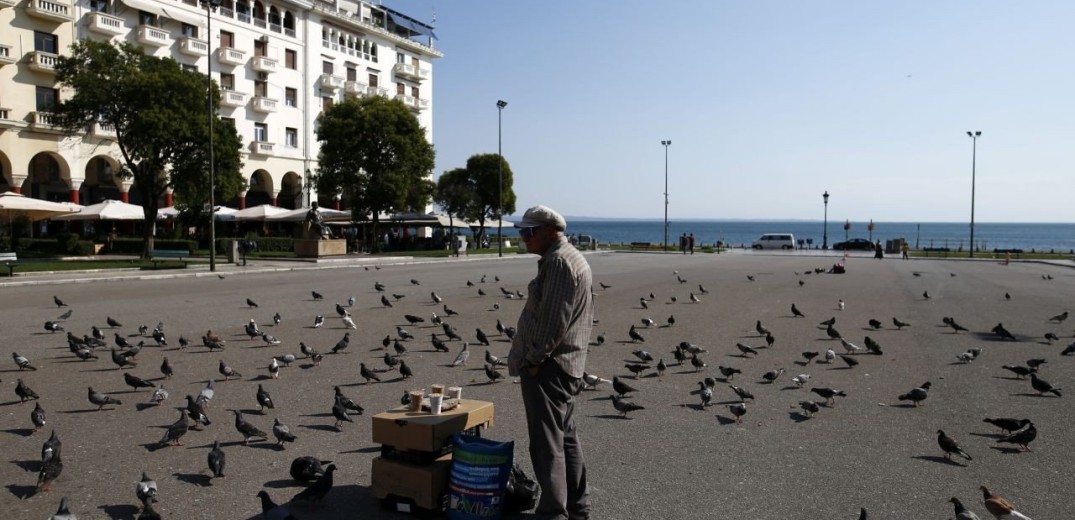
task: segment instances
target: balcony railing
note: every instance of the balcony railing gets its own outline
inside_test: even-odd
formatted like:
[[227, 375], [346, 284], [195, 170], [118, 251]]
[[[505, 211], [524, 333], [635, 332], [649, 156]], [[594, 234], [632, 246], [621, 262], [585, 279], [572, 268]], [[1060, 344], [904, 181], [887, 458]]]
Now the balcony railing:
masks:
[[11, 119], [11, 115], [12, 109], [8, 108], [0, 107], [0, 128], [8, 129], [9, 128], [15, 128], [21, 126], [20, 122]]
[[346, 81], [344, 85], [344, 91], [345, 95], [353, 97], [361, 97], [367, 95], [368, 85], [357, 81]]
[[251, 153], [255, 154], [264, 155], [269, 155], [273, 154], [274, 148], [274, 143], [270, 142], [262, 141], [252, 141], [250, 144], [250, 149]]
[[33, 51], [27, 54], [27, 62], [30, 69], [40, 72], [55, 74], [55, 70], [58, 60], [58, 55], [41, 51]]
[[343, 77], [325, 73], [319, 77], [318, 83], [322, 90], [333, 92], [343, 87], [344, 81]]
[[413, 110], [423, 110], [428, 109], [430, 104], [429, 100], [409, 95], [397, 94], [394, 99], [399, 100]]
[[374, 96], [374, 95], [387, 97], [389, 93], [388, 89], [381, 87], [373, 86], [367, 87], [367, 95]]
[[276, 72], [278, 69], [278, 61], [274, 59], [264, 56], [255, 56], [252, 61], [252, 67], [255, 71], [262, 72]]
[[0, 0], [0, 8], [5, 7], [13, 7], [17, 4], [17, 0]]
[[144, 44], [160, 47], [170, 46], [173, 41], [169, 32], [153, 26], [147, 25], [138, 25], [136, 35], [137, 41]]
[[116, 138], [116, 130], [112, 124], [98, 122], [91, 125], [89, 131], [90, 134], [99, 138], [115, 140]]
[[411, 64], [402, 63], [398, 63], [393, 66], [393, 71], [396, 76], [403, 78], [419, 81], [427, 80], [430, 76], [430, 71]]
[[229, 47], [223, 47], [218, 50], [218, 61], [223, 64], [238, 66], [244, 65], [246, 61], [245, 52], [240, 50]]
[[58, 22], [74, 21], [73, 10], [70, 4], [66, 2], [50, 0], [28, 0], [27, 9], [27, 13], [35, 17]]
[[30, 128], [34, 130], [41, 131], [56, 132], [60, 129], [54, 125], [54, 116], [51, 112], [35, 111], [30, 113]]
[[121, 35], [126, 32], [126, 28], [124, 19], [100, 12], [91, 12], [86, 14], [86, 26], [90, 31], [108, 35]]
[[0, 44], [0, 66], [8, 64], [12, 64], [16, 62], [15, 58], [12, 54], [12, 47], [9, 45], [4, 45]]
[[182, 53], [193, 56], [204, 56], [208, 55], [208, 43], [204, 41], [188, 36], [182, 36], [179, 40], [179, 49]]
[[231, 107], [240, 107], [245, 105], [248, 96], [244, 93], [238, 92], [231, 90], [223, 90], [221, 94], [221, 105]]
[[264, 113], [271, 113], [276, 112], [278, 105], [278, 101], [261, 96], [255, 96], [253, 100], [253, 110]]

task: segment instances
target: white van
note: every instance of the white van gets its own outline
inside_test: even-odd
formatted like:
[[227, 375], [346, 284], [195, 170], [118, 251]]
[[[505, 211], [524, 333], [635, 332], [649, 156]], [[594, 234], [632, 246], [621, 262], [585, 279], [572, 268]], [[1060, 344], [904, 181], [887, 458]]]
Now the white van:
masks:
[[795, 240], [793, 234], [787, 233], [783, 234], [764, 234], [752, 243], [753, 249], [780, 249], [791, 250], [795, 248]]

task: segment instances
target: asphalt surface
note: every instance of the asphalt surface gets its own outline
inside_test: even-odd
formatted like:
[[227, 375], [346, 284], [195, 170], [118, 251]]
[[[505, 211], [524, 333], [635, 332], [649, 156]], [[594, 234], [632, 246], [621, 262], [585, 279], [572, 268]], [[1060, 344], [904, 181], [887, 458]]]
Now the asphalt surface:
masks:
[[[607, 339], [589, 353], [588, 371], [604, 377], [631, 375], [623, 366], [642, 348], [672, 364], [671, 346], [685, 340], [705, 348], [706, 369], [672, 365], [660, 379], [651, 372], [628, 383], [640, 389], [630, 400], [647, 408], [624, 419], [613, 409], [607, 386], [580, 395], [577, 417], [587, 459], [595, 518], [851, 519], [865, 506], [872, 518], [950, 518], [953, 495], [985, 519], [979, 486], [984, 484], [1035, 520], [1071, 518], [1075, 432], [1071, 427], [1072, 397], [1042, 397], [1000, 366], [1044, 357], [1041, 376], [1060, 388], [1073, 386], [1075, 358], [1058, 355], [1072, 339], [1075, 320], [1052, 324], [1048, 318], [1071, 308], [1075, 271], [1063, 266], [1037, 263], [849, 258], [847, 275], [803, 273], [832, 265], [839, 256], [744, 253], [728, 254], [590, 254], [597, 294], [598, 329]], [[221, 273], [189, 272], [62, 273], [21, 277], [0, 284], [0, 451], [0, 503], [9, 518], [48, 518], [64, 495], [79, 518], [133, 518], [139, 513], [133, 487], [144, 470], [158, 481], [162, 498], [157, 508], [167, 518], [258, 518], [260, 508], [256, 493], [264, 488], [279, 503], [301, 490], [286, 473], [293, 457], [311, 455], [337, 463], [336, 486], [322, 507], [294, 507], [298, 519], [402, 518], [406, 515], [380, 510], [369, 489], [371, 461], [380, 451], [371, 439], [371, 414], [396, 406], [403, 391], [436, 383], [464, 386], [464, 397], [494, 401], [497, 419], [486, 437], [516, 442], [516, 459], [529, 469], [525, 424], [517, 387], [511, 380], [486, 385], [474, 328], [494, 335], [496, 319], [513, 325], [524, 302], [503, 298], [499, 289], [525, 290], [536, 269], [534, 257], [514, 255], [505, 258], [412, 262], [405, 258], [300, 265], [260, 261], [244, 269], [223, 265]], [[150, 391], [132, 392], [104, 350], [99, 361], [81, 362], [68, 352], [63, 333], [47, 333], [41, 324], [67, 310], [52, 303], [55, 294], [74, 310], [64, 326], [80, 336], [105, 323], [109, 315], [125, 325], [115, 331], [137, 343], [137, 327], [163, 321], [170, 347], [145, 346], [131, 374], [157, 381], [163, 355], [175, 366], [176, 376], [163, 382], [172, 398], [159, 408], [144, 406]], [[216, 380], [210, 427], [186, 434], [181, 447], [155, 448], [186, 394], [196, 395], [208, 379]], [[429, 297], [435, 290], [458, 315], [446, 318], [472, 346], [471, 364], [465, 369], [446, 367], [461, 345], [451, 341], [452, 354], [434, 353], [428, 336], [441, 328], [408, 325], [402, 315], [445, 314]], [[319, 367], [300, 359], [273, 381], [265, 368], [272, 356], [298, 352], [299, 340], [325, 353], [347, 332], [333, 309], [351, 295], [357, 300], [351, 311], [358, 327], [345, 354], [327, 355]], [[358, 362], [383, 369], [381, 340], [399, 325], [414, 333], [406, 360], [417, 375], [407, 382], [388, 372], [383, 383], [360, 385]], [[832, 316], [843, 336], [860, 345], [867, 334], [884, 346], [884, 356], [860, 354], [857, 368], [802, 362], [801, 351], [843, 350], [817, 323]], [[696, 389], [704, 376], [718, 376], [716, 365], [734, 366], [744, 371], [732, 381], [755, 394], [741, 425], [733, 421], [727, 405], [738, 400], [723, 381], [714, 389], [714, 405], [702, 410]], [[277, 417], [299, 436], [285, 451], [266, 441], [243, 445], [227, 409], [243, 409], [247, 419], [266, 432]], [[1000, 432], [981, 419], [999, 416], [1032, 419], [1040, 432], [1030, 453], [1019, 453], [995, 442]], [[54, 428], [64, 443], [64, 471], [49, 493], [33, 494], [41, 444]], [[808, 420], [799, 413], [799, 400], [823, 400], [790, 383], [800, 372], [813, 375], [808, 385], [845, 390], [848, 395]], [[334, 384], [366, 408], [366, 414], [336, 431], [330, 412]], [[20, 377], [40, 394], [49, 422], [36, 434], [29, 420], [32, 403], [18, 405], [13, 386]], [[201, 346], [177, 349], [179, 334], [198, 341], [208, 328], [227, 338], [226, 351], [211, 353]], [[936, 430], [945, 429], [975, 460], [948, 463], [937, 445]], [[227, 454], [227, 478], [209, 481], [205, 455], [218, 438]], [[752, 359], [741, 357], [735, 343], [766, 344], [754, 330], [756, 319], [772, 330], [777, 342]], [[251, 317], [284, 343], [273, 347], [247, 340], [241, 329]], [[896, 398], [926, 381], [933, 382], [928, 399], [917, 409]], [[85, 398], [87, 385], [124, 401], [99, 412]], [[259, 382], [271, 393], [277, 407], [259, 416], [254, 396]], [[380, 282], [403, 298], [384, 309], [373, 283]], [[988, 331], [1000, 321], [1020, 338], [1016, 343], [999, 341]], [[28, 357], [40, 370], [19, 372], [10, 358], [12, 350]], [[216, 369], [222, 359], [244, 375], [225, 384]], [[984, 349], [977, 361], [961, 365], [955, 357], [973, 346]], [[787, 370], [774, 384], [761, 383], [760, 374], [777, 367]], [[503, 357], [510, 347], [505, 338], [492, 336], [492, 353]], [[949, 315], [971, 331], [955, 334], [941, 323]], [[646, 343], [630, 343], [626, 329], [636, 323]], [[675, 326], [644, 328], [642, 317], [663, 324], [674, 314]], [[912, 324], [900, 331], [891, 326], [893, 316]], [[882, 330], [867, 330], [870, 317], [884, 322]], [[325, 327], [312, 329], [314, 315], [325, 315]], [[1047, 345], [1045, 331], [1058, 333], [1061, 341]], [[807, 317], [791, 317], [793, 302]], [[271, 325], [275, 311], [284, 317], [280, 326]], [[324, 301], [313, 301], [310, 290], [324, 293]], [[644, 310], [638, 298], [655, 295]], [[688, 303], [691, 290], [702, 302]]]

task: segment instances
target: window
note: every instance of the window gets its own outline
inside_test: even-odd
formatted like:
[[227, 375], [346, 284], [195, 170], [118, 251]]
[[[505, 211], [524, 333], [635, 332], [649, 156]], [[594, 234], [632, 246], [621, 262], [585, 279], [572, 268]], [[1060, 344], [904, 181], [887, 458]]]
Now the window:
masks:
[[323, 110], [327, 110], [333, 106], [333, 97], [329, 97], [325, 96], [327, 97], [322, 97]]
[[347, 67], [347, 81], [357, 81], [357, 70], [353, 67]]
[[378, 74], [374, 73], [370, 73], [368, 78], [369, 80], [369, 86], [373, 87], [377, 87], [378, 85]]
[[406, 63], [405, 55], [402, 53], [397, 53], [396, 58], [396, 63], [401, 64]]
[[106, 0], [90, 0], [89, 5], [91, 11], [96, 12], [107, 12], [108, 5]]
[[334, 66], [333, 62], [329, 61], [323, 61], [323, 73], [326, 74], [332, 74], [334, 70]]
[[297, 54], [295, 50], [286, 49], [285, 52], [285, 67], [289, 69], [297, 69]]
[[255, 80], [254, 84], [255, 96], [263, 97], [267, 97], [268, 82], [266, 81]]
[[235, 48], [235, 37], [234, 33], [224, 31], [220, 31], [220, 47]]
[[220, 88], [223, 90], [235, 90], [235, 78], [233, 74], [224, 73], [220, 73]]
[[263, 123], [255, 123], [254, 140], [260, 142], [266, 142], [269, 140], [267, 139], [268, 129], [267, 124]]
[[49, 112], [54, 108], [58, 98], [58, 90], [54, 88], [48, 87], [36, 86], [36, 111], [43, 112]]
[[198, 38], [198, 28], [195, 26], [186, 23], [182, 23], [182, 29], [181, 31], [182, 35], [191, 38]]
[[139, 25], [157, 26], [157, 17], [155, 14], [143, 11], [139, 11]]
[[259, 39], [254, 41], [254, 56], [265, 56], [267, 47], [266, 42], [262, 41]]
[[406, 91], [405, 88], [406, 88], [404, 84], [402, 83], [397, 83], [396, 94], [399, 95], [405, 95]]
[[289, 147], [298, 148], [297, 129], [293, 128], [286, 128], [285, 135], [285, 145]]
[[411, 96], [415, 98], [419, 98], [419, 87], [411, 87]]
[[34, 51], [49, 52], [47, 53], [57, 54], [58, 47], [57, 42], [57, 36], [53, 34], [39, 31], [35, 31], [34, 36]]
[[186, 64], [181, 64], [182, 70], [186, 72], [198, 72], [198, 69], [196, 65]]
[[285, 105], [291, 107], [297, 107], [297, 89], [293, 88], [285, 88]]

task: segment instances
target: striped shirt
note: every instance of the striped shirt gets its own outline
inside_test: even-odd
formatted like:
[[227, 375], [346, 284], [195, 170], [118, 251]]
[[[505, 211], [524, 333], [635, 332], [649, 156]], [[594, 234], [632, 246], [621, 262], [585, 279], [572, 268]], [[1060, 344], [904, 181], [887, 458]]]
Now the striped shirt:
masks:
[[587, 351], [593, 326], [594, 304], [592, 293], [592, 277], [589, 264], [579, 251], [561, 236], [559, 241], [552, 244], [539, 261], [537, 277], [529, 283], [527, 301], [518, 321], [517, 330], [508, 358], [509, 374], [516, 375], [528, 365], [539, 365], [551, 357], [570, 377], [581, 378], [585, 367]]

